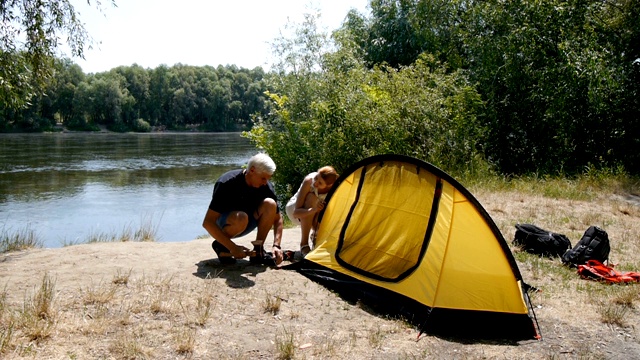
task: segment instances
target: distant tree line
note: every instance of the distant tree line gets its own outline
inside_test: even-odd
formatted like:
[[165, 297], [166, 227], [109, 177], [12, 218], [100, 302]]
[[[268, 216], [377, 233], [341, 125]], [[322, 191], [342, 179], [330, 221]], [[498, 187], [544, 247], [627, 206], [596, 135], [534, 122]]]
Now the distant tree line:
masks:
[[171, 67], [162, 65], [154, 69], [146, 69], [137, 65], [117, 67], [109, 71], [93, 74], [84, 74], [81, 68], [67, 59], [54, 61], [52, 74], [43, 85], [42, 92], [32, 97], [27, 105], [17, 108], [0, 105], [0, 129], [6, 131], [36, 131], [51, 130], [57, 123], [73, 130], [97, 130], [101, 124], [114, 131], [133, 131], [146, 132], [154, 128], [174, 130], [193, 128], [204, 131], [236, 131], [250, 128], [252, 114], [266, 114], [264, 71], [260, 67], [250, 70], [234, 66], [198, 67], [179, 64]]

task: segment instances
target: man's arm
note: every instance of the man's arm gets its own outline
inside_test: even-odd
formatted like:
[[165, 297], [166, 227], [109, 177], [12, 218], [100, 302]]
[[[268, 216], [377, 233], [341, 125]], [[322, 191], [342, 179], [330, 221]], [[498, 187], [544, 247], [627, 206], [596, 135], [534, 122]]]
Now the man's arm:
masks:
[[282, 246], [281, 245], [281, 243], [283, 231], [283, 220], [282, 216], [280, 212], [278, 212], [275, 217], [273, 226], [274, 234], [274, 245]]
[[218, 226], [217, 221], [221, 214], [213, 210], [208, 209], [203, 222], [203, 226], [212, 237], [219, 242], [228, 249], [234, 258], [238, 258], [240, 259], [246, 257], [246, 253], [245, 252], [246, 248], [237, 246], [225, 232]]
[[281, 249], [281, 245], [283, 230], [283, 219], [281, 213], [277, 211], [274, 221], [273, 226], [274, 236], [273, 249], [273, 253], [276, 257], [275, 264], [280, 264], [283, 260], [283, 252]]

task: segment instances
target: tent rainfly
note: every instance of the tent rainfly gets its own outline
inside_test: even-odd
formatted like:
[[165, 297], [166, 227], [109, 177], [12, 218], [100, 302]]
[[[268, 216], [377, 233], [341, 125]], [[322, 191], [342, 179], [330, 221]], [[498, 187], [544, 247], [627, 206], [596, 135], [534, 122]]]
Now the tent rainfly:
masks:
[[427, 333], [480, 338], [540, 339], [539, 331], [527, 292], [530, 287], [524, 283], [516, 262], [504, 238], [489, 215], [469, 191], [445, 172], [421, 160], [401, 155], [379, 155], [362, 160], [344, 171], [327, 197], [327, 203], [319, 224], [315, 247], [303, 260], [287, 266], [348, 298], [361, 301], [379, 312], [401, 316]]

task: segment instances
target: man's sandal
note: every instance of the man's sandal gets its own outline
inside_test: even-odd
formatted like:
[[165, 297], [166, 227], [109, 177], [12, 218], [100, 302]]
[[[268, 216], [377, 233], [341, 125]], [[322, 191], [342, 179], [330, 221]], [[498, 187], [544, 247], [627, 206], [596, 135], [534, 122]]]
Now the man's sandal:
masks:
[[229, 251], [228, 249], [218, 242], [219, 241], [214, 240], [212, 243], [212, 247], [218, 258], [221, 264], [235, 264], [236, 260]]
[[254, 240], [256, 241], [252, 241], [254, 256], [251, 256], [249, 260], [251, 264], [258, 264], [262, 263], [262, 259], [264, 255], [264, 240]]
[[[275, 265], [275, 262], [272, 257], [269, 253], [264, 252], [262, 245], [264, 241], [255, 241], [251, 243], [254, 245], [253, 250], [245, 251], [245, 253], [249, 258], [250, 263], [254, 264]], [[212, 244], [212, 248], [216, 253], [218, 257], [221, 264], [235, 264], [236, 260], [226, 247], [215, 240]]]
[[253, 249], [250, 253], [250, 258], [249, 260], [251, 264], [259, 265], [274, 266], [276, 265], [275, 260], [272, 254], [264, 250], [264, 244], [265, 240], [256, 240], [252, 241]]
[[[304, 245], [300, 247], [300, 251], [303, 257], [307, 255], [311, 250], [311, 249], [309, 245]], [[307, 251], [305, 252], [304, 250], [306, 247]]]

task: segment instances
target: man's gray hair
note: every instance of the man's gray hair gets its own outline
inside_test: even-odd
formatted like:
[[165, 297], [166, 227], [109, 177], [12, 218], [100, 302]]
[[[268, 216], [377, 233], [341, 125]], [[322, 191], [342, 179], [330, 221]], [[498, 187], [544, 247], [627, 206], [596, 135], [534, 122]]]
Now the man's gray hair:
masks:
[[274, 161], [265, 153], [259, 153], [250, 158], [247, 164], [247, 169], [254, 167], [258, 173], [266, 173], [272, 176], [276, 169], [276, 165]]

